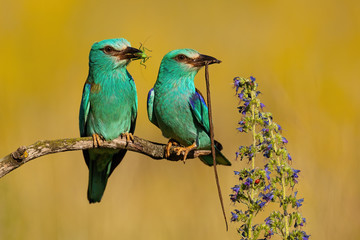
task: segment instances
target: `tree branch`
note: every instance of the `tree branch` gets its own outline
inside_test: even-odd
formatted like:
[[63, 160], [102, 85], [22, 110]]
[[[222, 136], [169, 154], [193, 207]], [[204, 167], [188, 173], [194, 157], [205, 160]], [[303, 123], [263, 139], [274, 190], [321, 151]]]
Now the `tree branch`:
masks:
[[[4, 176], [13, 170], [33, 159], [46, 155], [60, 152], [91, 149], [94, 148], [92, 137], [84, 137], [82, 138], [72, 138], [53, 140], [42, 140], [28, 146], [21, 146], [14, 152], [0, 159], [0, 178]], [[127, 143], [125, 138], [119, 137], [111, 141], [103, 141], [101, 148], [116, 149], [125, 149], [143, 154], [157, 160], [165, 159], [165, 144], [156, 143], [134, 136], [134, 141]], [[209, 150], [196, 150], [189, 152], [187, 159], [196, 158], [203, 155], [208, 155], [212, 152]], [[176, 161], [182, 160], [183, 157], [176, 154], [173, 147], [170, 148], [170, 157], [165, 160]]]

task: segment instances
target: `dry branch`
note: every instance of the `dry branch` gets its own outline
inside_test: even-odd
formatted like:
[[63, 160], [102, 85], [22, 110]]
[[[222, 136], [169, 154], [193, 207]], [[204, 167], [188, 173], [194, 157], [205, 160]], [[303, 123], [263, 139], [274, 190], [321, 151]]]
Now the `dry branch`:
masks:
[[[33, 159], [46, 155], [60, 152], [91, 149], [94, 148], [92, 137], [84, 137], [82, 138], [73, 138], [54, 140], [42, 140], [26, 147], [22, 146], [20, 147], [14, 152], [0, 159], [0, 178], [27, 162]], [[117, 149], [125, 149], [143, 154], [157, 160], [164, 159], [171, 161], [177, 161], [182, 160], [183, 157], [175, 154], [173, 146], [170, 150], [170, 157], [165, 158], [165, 144], [156, 143], [134, 136], [134, 141], [127, 143], [125, 138], [120, 137], [110, 141], [106, 141], [102, 142], [102, 148]], [[208, 155], [212, 152], [209, 150], [197, 150], [189, 152], [187, 159], [197, 158], [199, 156]]]

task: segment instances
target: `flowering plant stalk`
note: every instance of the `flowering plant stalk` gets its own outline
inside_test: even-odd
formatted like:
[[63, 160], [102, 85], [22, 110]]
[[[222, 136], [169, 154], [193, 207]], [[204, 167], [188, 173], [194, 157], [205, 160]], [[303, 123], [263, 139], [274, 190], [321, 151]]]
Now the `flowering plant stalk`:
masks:
[[[230, 196], [231, 201], [239, 208], [231, 212], [231, 221], [243, 223], [238, 229], [242, 240], [269, 239], [274, 235], [278, 235], [285, 240], [293, 239], [300, 240], [307, 240], [310, 236], [302, 229], [306, 221], [299, 212], [299, 208], [301, 207], [304, 200], [303, 198], [299, 199], [294, 188], [297, 183], [300, 170], [295, 169], [290, 166], [292, 159], [286, 148], [287, 140], [282, 134], [281, 126], [274, 122], [271, 113], [262, 111], [265, 106], [258, 97], [261, 92], [257, 90], [258, 86], [253, 76], [250, 79], [237, 77], [234, 80], [234, 85], [237, 95], [240, 100], [238, 110], [241, 115], [241, 119], [239, 123], [238, 131], [244, 133], [250, 133], [252, 136], [252, 142], [250, 146], [240, 146], [236, 154], [236, 159], [247, 159], [250, 166], [246, 168], [234, 172], [239, 181], [232, 189]], [[261, 222], [255, 222], [255, 218], [259, 212], [271, 205], [275, 205], [271, 208], [275, 210], [270, 213], [268, 217]], [[263, 168], [256, 167], [255, 160], [262, 156], [266, 159]]]

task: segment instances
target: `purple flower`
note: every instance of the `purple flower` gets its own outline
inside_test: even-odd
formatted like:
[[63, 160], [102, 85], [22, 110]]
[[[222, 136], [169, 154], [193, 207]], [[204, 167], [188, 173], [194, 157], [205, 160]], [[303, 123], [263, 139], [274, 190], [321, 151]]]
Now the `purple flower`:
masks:
[[237, 200], [237, 194], [230, 194], [230, 200], [235, 203]]
[[280, 131], [282, 130], [282, 129], [280, 125], [278, 124], [277, 124], [279, 132]]
[[236, 156], [236, 161], [238, 158], [240, 153], [239, 152], [235, 152]]
[[271, 151], [268, 150], [264, 151], [264, 152], [263, 156], [267, 158], [270, 158], [270, 152]]
[[252, 184], [253, 180], [251, 178], [247, 178], [245, 182], [244, 181], [244, 185], [249, 186]]
[[232, 214], [231, 221], [237, 221], [239, 216], [235, 213], [233, 212], [230, 213]]
[[253, 82], [257, 79], [252, 76], [250, 76], [250, 80]]
[[298, 174], [300, 171], [301, 170], [292, 169], [293, 173], [292, 177], [295, 183], [298, 183], [297, 178], [299, 177]]
[[269, 129], [265, 128], [264, 127], [261, 131], [265, 133], [268, 133], [269, 131]]
[[269, 176], [271, 173], [268, 168], [268, 165], [266, 165], [264, 171], [265, 169], [267, 179], [270, 180], [270, 176]]
[[305, 231], [302, 231], [303, 236], [302, 239], [303, 240], [308, 240], [310, 236], [311, 235], [307, 235]]
[[301, 221], [300, 226], [304, 226], [305, 222], [306, 224], [306, 219], [304, 218], [302, 218], [302, 223]]
[[239, 99], [242, 100], [243, 100], [244, 93], [243, 95], [242, 91], [240, 94], [238, 94]]
[[[258, 205], [261, 207], [259, 208], [263, 208], [265, 206], [266, 202], [263, 202], [259, 200], [258, 203]], [[260, 202], [260, 203], [259, 204], [259, 202]]]
[[236, 175], [239, 175], [241, 173], [238, 171], [234, 171], [235, 176]]
[[287, 142], [288, 144], [288, 140], [284, 137], [282, 137], [282, 142], [286, 144]]
[[262, 103], [260, 103], [261, 110], [262, 109], [266, 106]]
[[239, 186], [240, 185], [235, 185], [235, 186], [231, 188], [234, 192], [238, 193], [240, 189]]
[[302, 204], [304, 201], [303, 197], [302, 199], [298, 199], [296, 202], [297, 207], [298, 209], [301, 205], [302, 207]]
[[246, 122], [242, 120], [237, 124], [242, 125], [246, 124], [244, 123]]
[[269, 217], [265, 219], [265, 224], [269, 226], [274, 222], [269, 218], [271, 217]]
[[236, 93], [237, 93], [240, 86], [240, 82], [239, 77], [235, 77], [234, 80], [234, 86], [236, 89]]
[[241, 127], [235, 129], [239, 130], [237, 131], [243, 132], [245, 130]]
[[264, 235], [265, 239], [270, 239], [272, 235], [274, 235], [273, 229], [271, 229], [266, 233]]
[[295, 228], [299, 226], [304, 226], [304, 223], [306, 223], [306, 219], [304, 218], [302, 218], [300, 223], [298, 225], [298, 223], [296, 220], [294, 226]]
[[258, 195], [261, 195], [263, 200], [266, 200], [264, 201], [268, 202], [272, 200], [274, 196], [273, 192], [270, 192], [266, 194], [261, 193]]
[[291, 161], [292, 161], [292, 158], [288, 152], [288, 160]]

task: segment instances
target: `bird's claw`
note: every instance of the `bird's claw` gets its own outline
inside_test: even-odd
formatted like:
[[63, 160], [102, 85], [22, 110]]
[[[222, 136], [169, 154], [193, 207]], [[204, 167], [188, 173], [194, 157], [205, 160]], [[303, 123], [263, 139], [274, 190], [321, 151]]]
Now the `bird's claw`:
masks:
[[94, 148], [101, 147], [102, 145], [102, 141], [103, 141], [101, 137], [97, 134], [96, 133], [92, 135]]
[[192, 150], [196, 149], [197, 147], [196, 143], [194, 142], [193, 144], [187, 147], [175, 147], [174, 150], [178, 156], [182, 153], [184, 155], [183, 160], [183, 161], [185, 165], [185, 161], [189, 152]]
[[134, 135], [133, 137], [132, 133], [124, 132], [126, 133], [122, 133], [121, 135], [122, 139], [124, 136], [126, 138], [126, 142], [129, 143], [134, 141]]
[[170, 150], [172, 146], [177, 146], [180, 144], [173, 139], [170, 139], [167, 144], [165, 150], [165, 158], [168, 158], [170, 155]]

